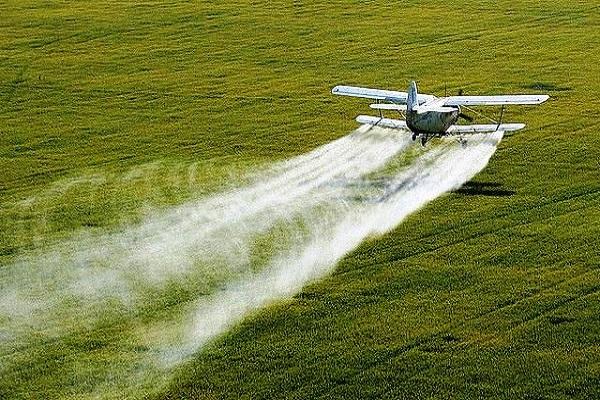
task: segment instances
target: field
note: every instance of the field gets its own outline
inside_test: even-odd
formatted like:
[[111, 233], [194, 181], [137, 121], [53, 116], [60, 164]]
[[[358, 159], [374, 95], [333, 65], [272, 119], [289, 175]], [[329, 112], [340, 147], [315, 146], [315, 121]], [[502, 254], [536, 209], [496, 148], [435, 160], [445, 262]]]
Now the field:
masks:
[[[14, 304], [13, 321], [0, 312], [0, 398], [483, 398], [600, 398], [600, 139], [600, 4], [562, 0], [361, 2], [357, 1], [232, 2], [104, 1], [89, 2], [9, 0], [0, 4], [0, 302], [4, 310]], [[505, 121], [526, 122], [527, 128], [504, 139], [485, 170], [461, 188], [435, 200], [383, 236], [370, 238], [339, 262], [332, 274], [305, 287], [300, 294], [257, 311], [184, 362], [163, 372], [160, 379], [146, 378], [136, 354], [143, 351], [135, 339], [150, 321], [169, 321], [185, 303], [218, 286], [228, 277], [217, 276], [205, 286], [173, 285], [155, 294], [149, 289], [145, 306], [134, 310], [111, 303], [100, 305], [101, 317], [88, 322], [95, 309], [71, 307], [51, 323], [67, 327], [69, 334], [56, 334], [53, 326], [28, 326], [30, 312], [19, 308], [10, 288], [31, 285], [46, 290], [45, 278], [59, 289], [61, 276], [27, 271], [28, 260], [42, 260], [54, 248], [120, 232], [151, 214], [239, 184], [257, 169], [305, 153], [352, 132], [356, 114], [368, 112], [368, 102], [332, 97], [329, 90], [338, 83], [404, 90], [410, 78], [418, 80], [422, 92], [442, 95], [463, 89], [466, 94], [547, 93], [552, 98], [541, 107], [508, 109]], [[21, 331], [28, 332], [16, 345], [2, 346]]]

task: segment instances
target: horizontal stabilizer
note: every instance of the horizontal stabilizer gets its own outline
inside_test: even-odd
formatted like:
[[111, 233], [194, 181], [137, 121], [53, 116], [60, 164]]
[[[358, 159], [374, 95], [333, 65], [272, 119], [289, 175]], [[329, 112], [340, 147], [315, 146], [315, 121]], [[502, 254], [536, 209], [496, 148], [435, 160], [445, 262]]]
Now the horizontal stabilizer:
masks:
[[499, 124], [501, 125], [493, 124], [469, 125], [451, 125], [447, 131], [448, 134], [455, 134], [478, 133], [487, 133], [497, 131], [511, 132], [525, 128], [525, 124], [519, 123], [512, 123], [510, 124]]
[[380, 110], [389, 110], [402, 111], [406, 111], [407, 108], [406, 105], [395, 104], [379, 103], [375, 103], [377, 104], [372, 104], [371, 103], [370, 108]]
[[357, 123], [363, 124], [377, 126], [394, 129], [401, 129], [405, 130], [409, 128], [407, 128], [406, 121], [393, 119], [375, 117], [371, 116], [363, 115], [359, 115], [356, 119]]

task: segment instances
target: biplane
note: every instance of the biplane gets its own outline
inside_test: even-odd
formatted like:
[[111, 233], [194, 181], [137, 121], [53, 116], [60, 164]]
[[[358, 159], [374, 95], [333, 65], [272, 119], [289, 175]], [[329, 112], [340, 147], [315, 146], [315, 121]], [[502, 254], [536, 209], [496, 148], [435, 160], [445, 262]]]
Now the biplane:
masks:
[[[379, 116], [359, 115], [356, 119], [359, 123], [369, 125], [411, 131], [413, 141], [419, 137], [423, 146], [432, 138], [453, 135], [457, 136], [463, 141], [465, 135], [479, 133], [488, 133], [497, 131], [510, 132], [524, 128], [526, 124], [518, 123], [502, 123], [505, 107], [509, 105], [536, 105], [545, 102], [550, 96], [537, 94], [532, 95], [458, 96], [437, 97], [432, 95], [418, 93], [416, 84], [413, 80], [409, 85], [408, 92], [375, 89], [351, 86], [337, 86], [332, 89], [333, 94], [371, 99], [377, 102], [369, 106], [379, 111]], [[492, 124], [456, 124], [460, 118], [470, 122], [474, 121], [472, 117], [464, 113], [462, 108], [468, 108], [474, 106], [501, 106], [500, 119]], [[383, 118], [383, 111], [394, 111], [399, 113], [404, 119]]]

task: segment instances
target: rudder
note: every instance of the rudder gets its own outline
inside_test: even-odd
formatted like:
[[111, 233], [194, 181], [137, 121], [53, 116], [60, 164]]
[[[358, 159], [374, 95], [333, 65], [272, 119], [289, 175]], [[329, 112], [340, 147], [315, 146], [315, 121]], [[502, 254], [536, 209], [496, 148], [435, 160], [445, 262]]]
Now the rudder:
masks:
[[409, 112], [416, 108], [419, 105], [418, 101], [418, 97], [417, 86], [415, 81], [411, 81], [411, 83], [409, 84], [407, 100], [407, 111]]

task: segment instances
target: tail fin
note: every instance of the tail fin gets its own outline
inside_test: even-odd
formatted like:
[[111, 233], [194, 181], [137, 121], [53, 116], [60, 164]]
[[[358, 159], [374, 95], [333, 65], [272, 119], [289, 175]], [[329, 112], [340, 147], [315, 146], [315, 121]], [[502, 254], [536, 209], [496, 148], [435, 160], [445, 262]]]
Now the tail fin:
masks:
[[418, 101], [418, 97], [417, 86], [415, 82], [416, 81], [411, 81], [411, 82], [408, 89], [407, 106], [407, 111], [409, 112], [416, 108], [419, 104]]

